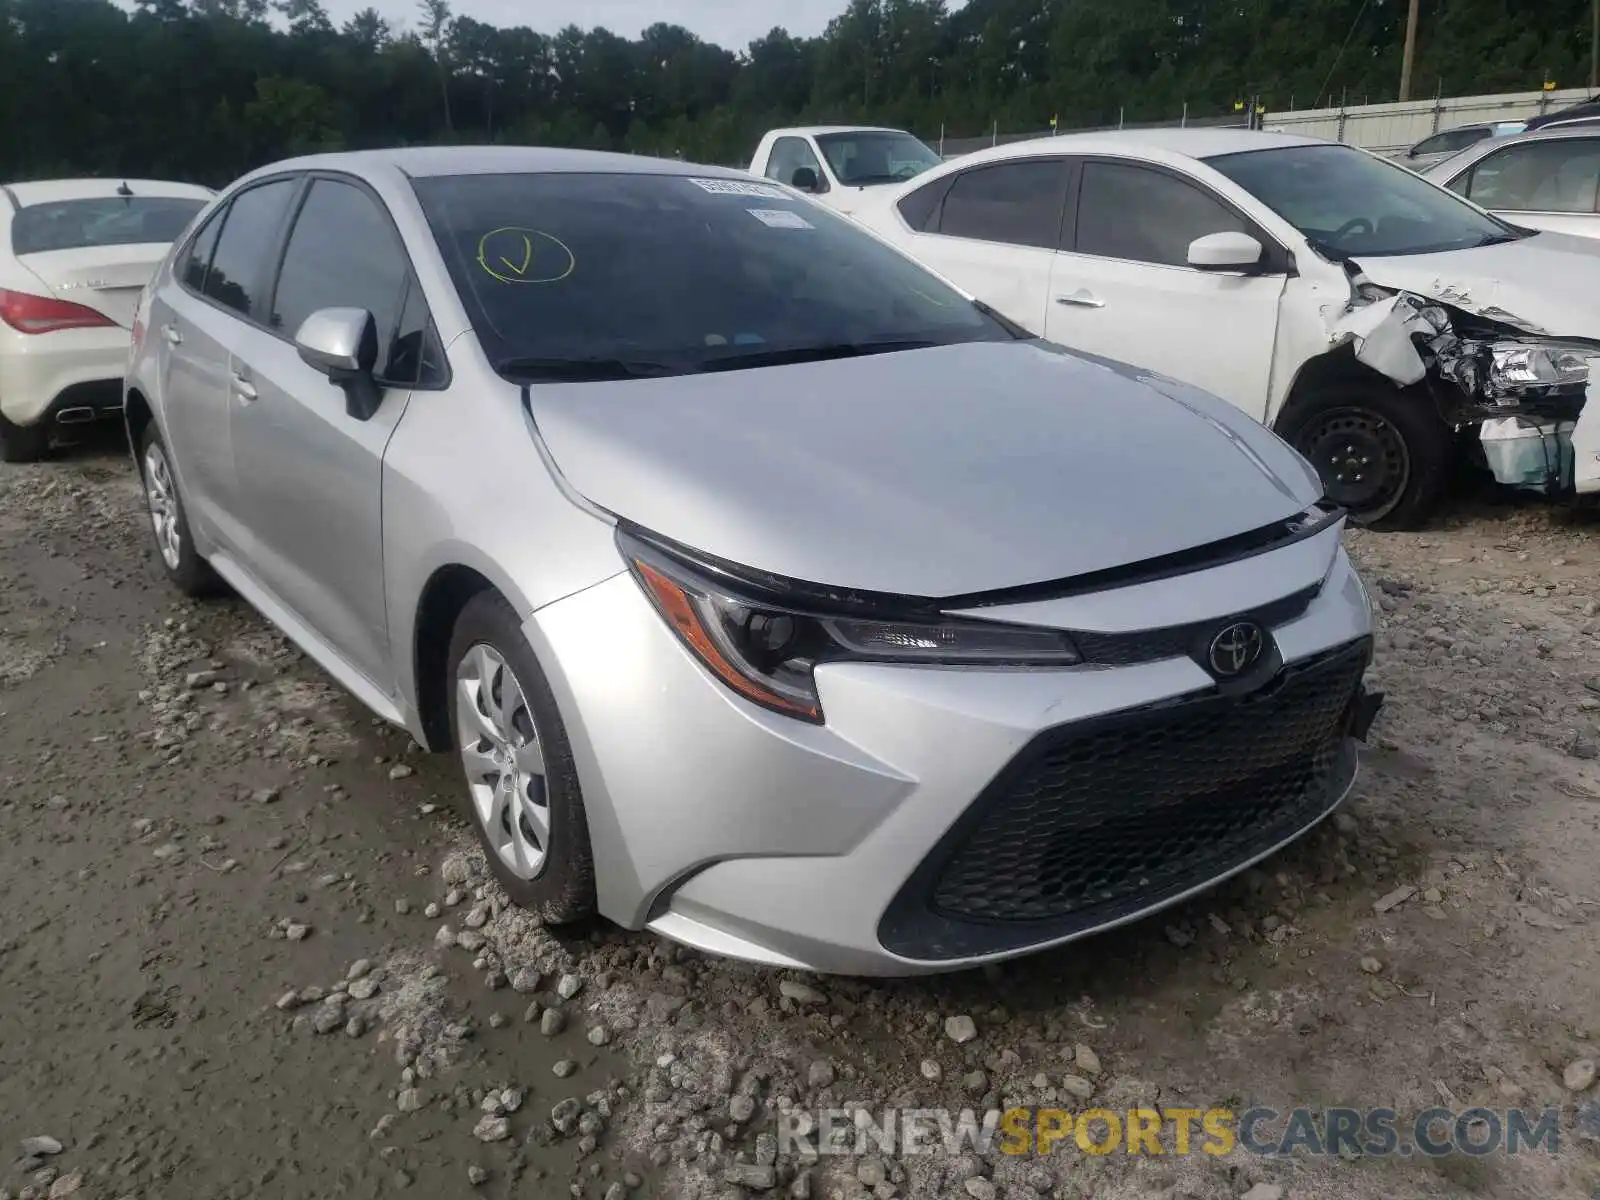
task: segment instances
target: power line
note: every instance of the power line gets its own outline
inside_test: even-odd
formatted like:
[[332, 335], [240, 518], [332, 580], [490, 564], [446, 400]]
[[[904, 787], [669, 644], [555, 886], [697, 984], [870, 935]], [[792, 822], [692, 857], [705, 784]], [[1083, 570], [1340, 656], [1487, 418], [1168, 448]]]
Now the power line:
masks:
[[1331, 66], [1322, 86], [1317, 90], [1317, 103], [1320, 104], [1321, 99], [1349, 44], [1362, 18], [1370, 5], [1371, 0], [1365, 0], [1351, 25], [1333, 65]]

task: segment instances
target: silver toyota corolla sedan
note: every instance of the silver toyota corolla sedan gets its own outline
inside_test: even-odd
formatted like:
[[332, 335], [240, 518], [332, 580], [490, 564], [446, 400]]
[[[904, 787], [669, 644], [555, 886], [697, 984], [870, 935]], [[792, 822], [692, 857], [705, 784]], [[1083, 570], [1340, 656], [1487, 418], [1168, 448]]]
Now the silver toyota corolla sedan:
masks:
[[139, 303], [125, 405], [160, 562], [186, 593], [230, 584], [374, 711], [462, 765], [461, 798], [509, 895], [557, 923], [598, 913], [716, 953], [836, 973], [893, 974], [950, 969], [1061, 943], [1167, 906], [1255, 862], [1314, 826], [1346, 795], [1378, 697], [1365, 690], [1371, 610], [1313, 470], [1280, 440], [1229, 405], [1165, 378], [1040, 343], [845, 219], [783, 187], [715, 168], [575, 151], [499, 148], [406, 150], [303, 158], [256, 171], [223, 192], [176, 245]]

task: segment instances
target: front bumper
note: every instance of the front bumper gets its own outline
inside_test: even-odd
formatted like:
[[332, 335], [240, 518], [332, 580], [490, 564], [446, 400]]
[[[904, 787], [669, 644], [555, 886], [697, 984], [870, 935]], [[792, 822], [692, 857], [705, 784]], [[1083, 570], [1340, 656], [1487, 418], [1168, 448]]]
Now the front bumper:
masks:
[[[1312, 695], [1333, 724], [1302, 787], [1277, 786], [1280, 803], [1146, 888], [1123, 878], [1115, 905], [1024, 920], [952, 914], [929, 885], [1032, 747], [1074, 737], [1104, 719], [1180, 710], [1213, 692], [1212, 679], [1187, 657], [1098, 669], [1006, 671], [838, 663], [818, 669], [817, 682], [828, 723], [815, 727], [755, 708], [734, 696], [689, 657], [626, 574], [536, 612], [524, 626], [561, 706], [584, 794], [602, 913], [624, 926], [644, 927], [717, 954], [832, 973], [891, 975], [948, 970], [1036, 950], [1130, 921], [1214, 884], [1294, 840], [1339, 804], [1355, 776], [1354, 738], [1370, 723], [1372, 706], [1358, 698], [1372, 618], [1365, 593], [1332, 531], [1287, 549], [1188, 576], [1011, 612], [1007, 618], [1110, 633], [1228, 616], [1322, 582], [1309, 608], [1272, 631], [1289, 675], [1318, 659], [1345, 654], [1344, 672]], [[1089, 824], [1060, 823], [1059, 804], [1038, 807], [1063, 851], [1092, 835], [1108, 845], [1161, 817], [1136, 809], [1172, 795], [1199, 811], [1219, 794], [1216, 780], [1133, 779], [1123, 769], [1150, 754], [1147, 741], [1111, 757], [1110, 793], [1091, 788]], [[1232, 785], [1293, 768], [1293, 737], [1246, 769], [1224, 771]], [[998, 875], [1030, 864], [1027, 820], [990, 867]], [[983, 893], [981, 862], [965, 888]]]

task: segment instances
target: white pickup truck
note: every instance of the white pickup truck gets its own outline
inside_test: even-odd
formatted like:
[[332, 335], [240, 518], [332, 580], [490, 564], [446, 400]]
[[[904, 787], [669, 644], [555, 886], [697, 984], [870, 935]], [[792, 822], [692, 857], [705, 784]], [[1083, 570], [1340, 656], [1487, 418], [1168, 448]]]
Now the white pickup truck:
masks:
[[764, 135], [749, 169], [751, 174], [778, 181], [810, 194], [820, 202], [844, 213], [852, 213], [867, 189], [900, 184], [942, 163], [940, 154], [906, 131], [878, 127], [836, 126], [773, 129]]

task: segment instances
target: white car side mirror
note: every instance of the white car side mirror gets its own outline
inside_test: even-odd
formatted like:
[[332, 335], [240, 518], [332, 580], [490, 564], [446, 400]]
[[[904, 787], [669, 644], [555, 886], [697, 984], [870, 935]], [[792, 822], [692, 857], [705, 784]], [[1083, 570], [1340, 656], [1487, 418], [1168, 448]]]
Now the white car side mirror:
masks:
[[1265, 249], [1256, 238], [1241, 232], [1220, 232], [1196, 238], [1188, 248], [1187, 261], [1190, 266], [1202, 269], [1242, 269], [1259, 265]]

